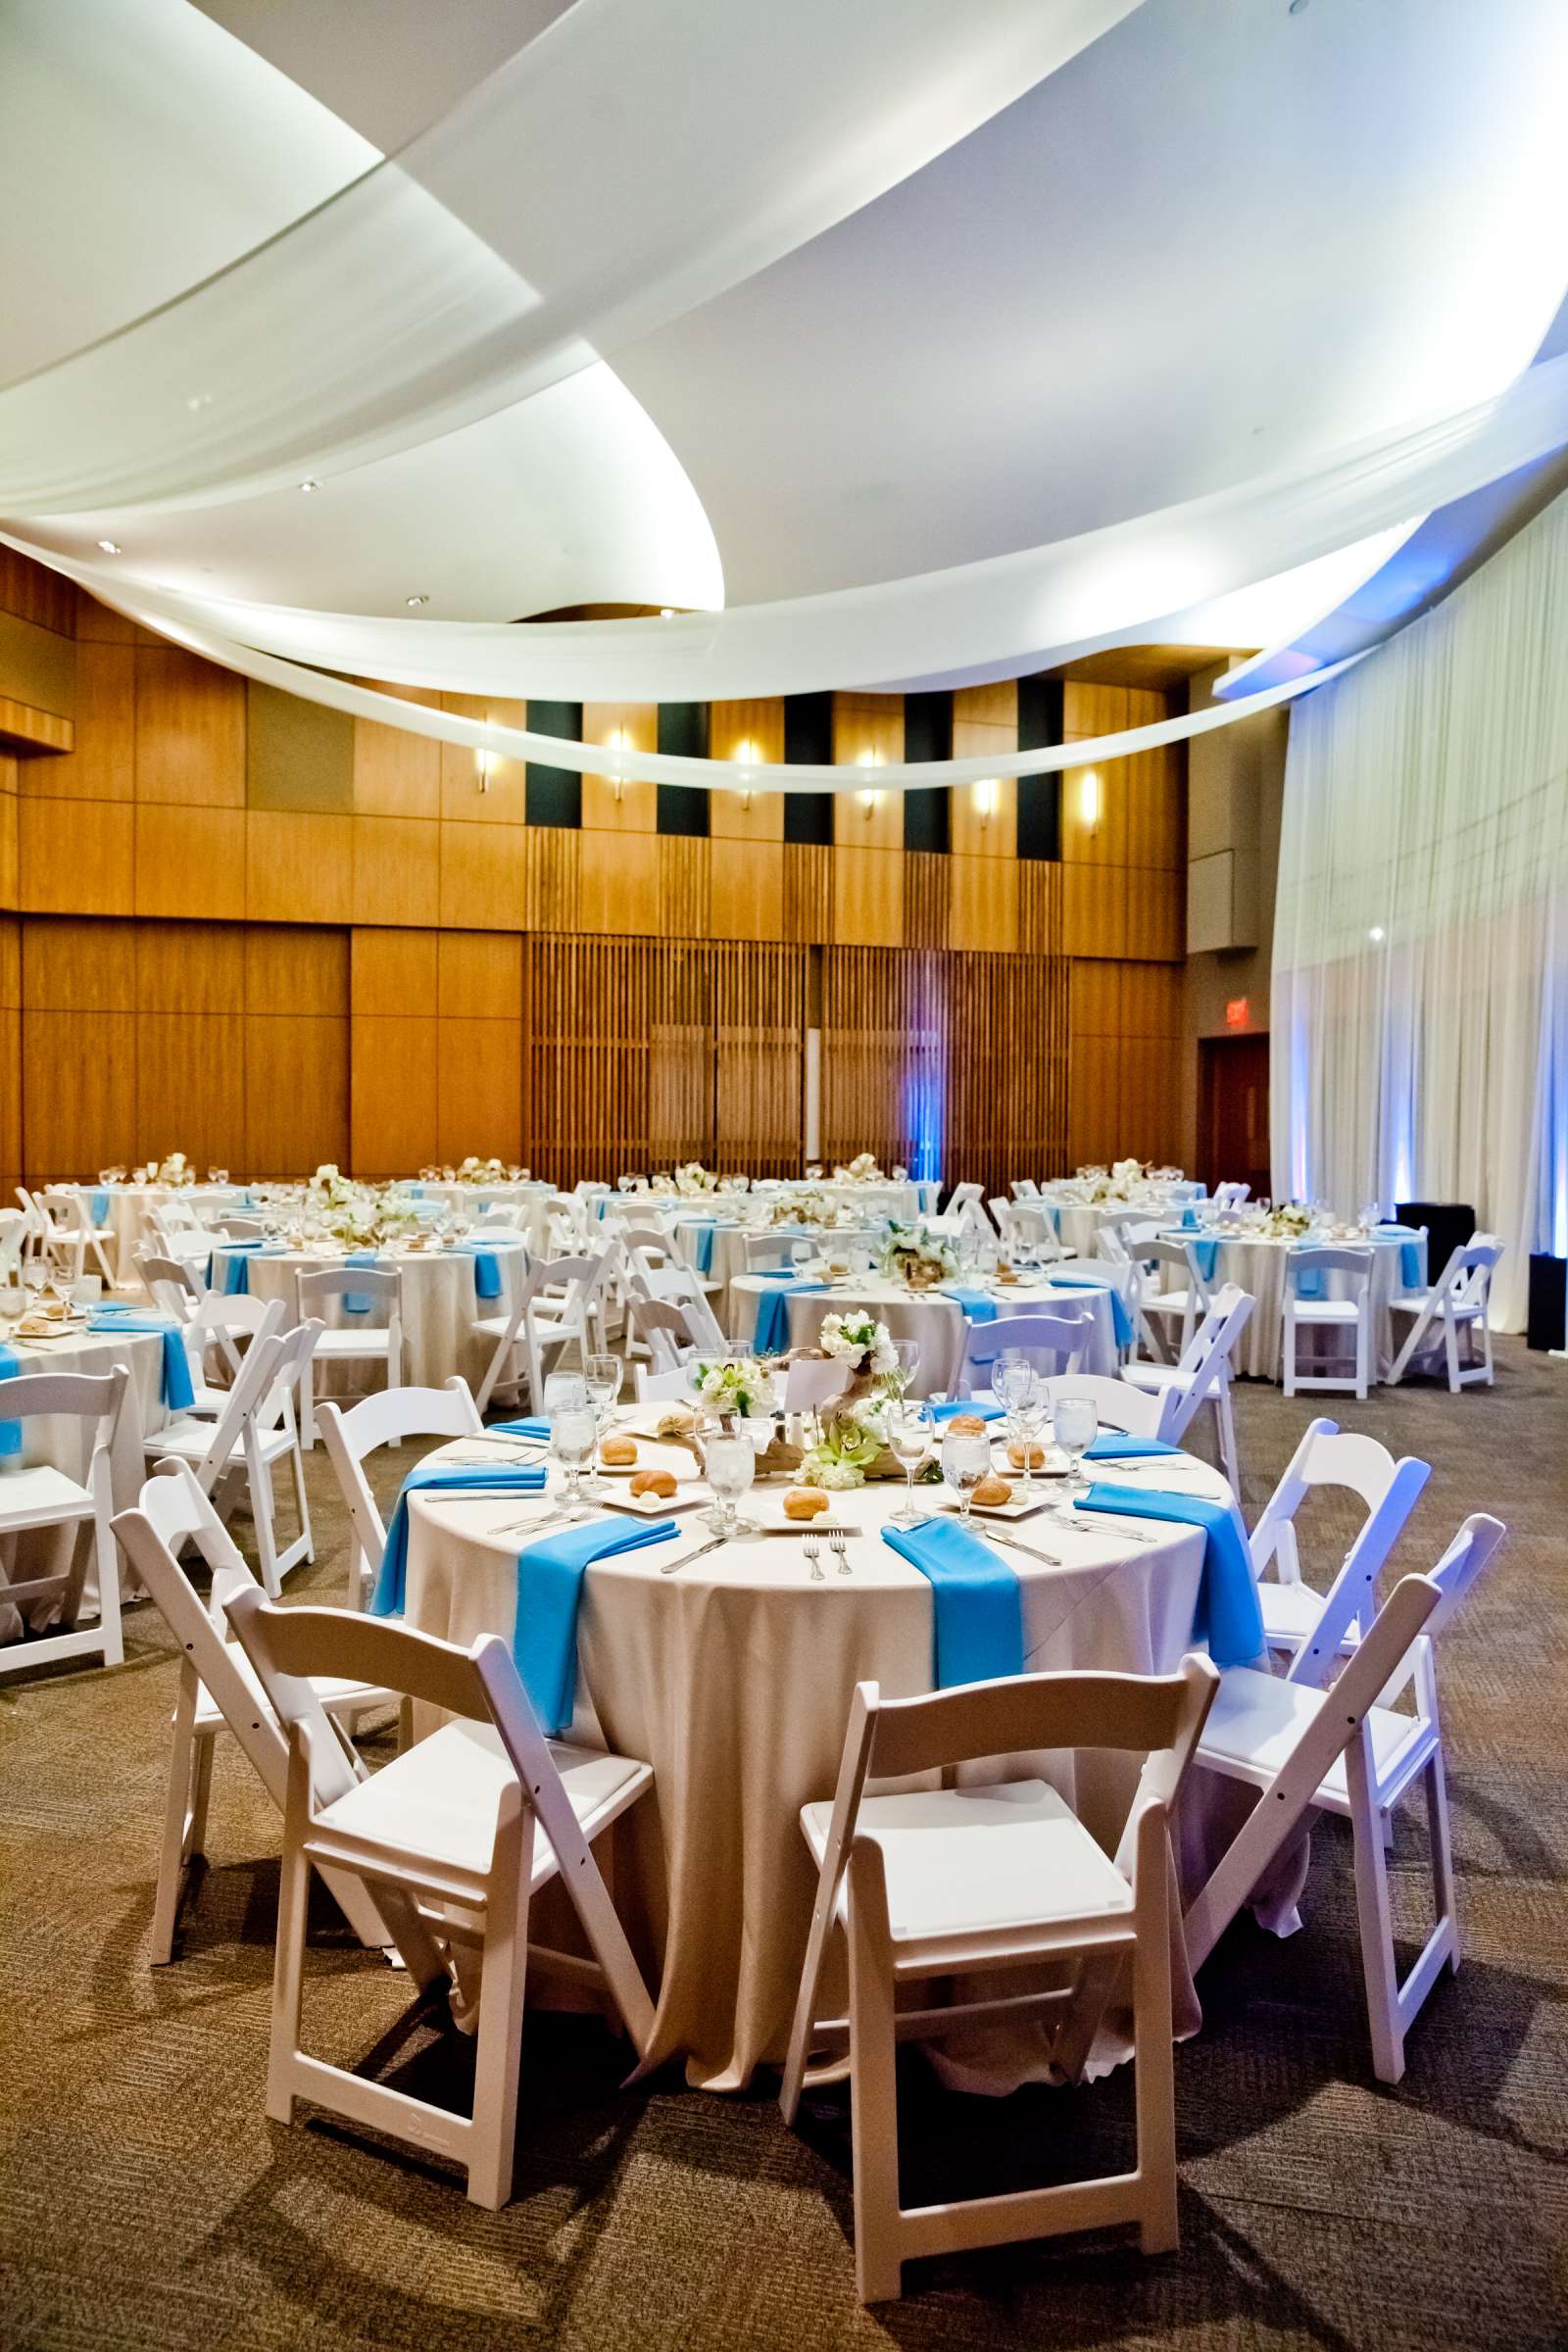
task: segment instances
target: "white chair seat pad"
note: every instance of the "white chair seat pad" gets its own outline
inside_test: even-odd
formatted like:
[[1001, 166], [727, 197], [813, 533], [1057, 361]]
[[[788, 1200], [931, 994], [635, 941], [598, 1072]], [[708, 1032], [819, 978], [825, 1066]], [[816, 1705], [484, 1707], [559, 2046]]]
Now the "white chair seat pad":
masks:
[[[318, 1817], [322, 1824], [477, 1873], [488, 1870], [492, 1857], [497, 1811], [503, 1790], [515, 1777], [493, 1726], [454, 1720], [347, 1791]], [[578, 1821], [588, 1821], [648, 1769], [632, 1760], [552, 1741], [550, 1750]], [[553, 1876], [556, 1862], [541, 1832], [535, 1838], [534, 1886]]]
[[323, 1329], [318, 1338], [314, 1351], [315, 1356], [385, 1355], [388, 1351], [388, 1334], [386, 1327], [373, 1326], [364, 1329]]
[[[1042, 1781], [1030, 1780], [994, 1787], [901, 1794], [865, 1799], [859, 1808], [857, 1834], [872, 1838], [882, 1848], [887, 1881], [890, 1928], [895, 1940], [996, 1929], [1133, 1910], [1132, 1888], [1057, 1792]], [[826, 1845], [833, 1805], [823, 1801], [803, 1808], [802, 1824], [819, 1867]]]
[[[185, 1416], [167, 1425], [144, 1440], [144, 1452], [153, 1459], [168, 1455], [199, 1461], [205, 1457], [214, 1441], [215, 1432], [212, 1423]], [[258, 1436], [258, 1446], [263, 1462], [270, 1464], [291, 1451], [291, 1442], [282, 1430]], [[237, 1439], [229, 1450], [228, 1460], [235, 1465], [243, 1464], [245, 1457], [242, 1443]]]
[[1186, 1394], [1192, 1384], [1192, 1375], [1171, 1367], [1135, 1362], [1124, 1365], [1121, 1376], [1130, 1385], [1150, 1394], [1162, 1395], [1172, 1390]]
[[1293, 1310], [1295, 1319], [1299, 1322], [1347, 1324], [1353, 1325], [1360, 1320], [1360, 1307], [1354, 1299], [1296, 1299]]
[[1323, 1596], [1308, 1585], [1276, 1582], [1271, 1579], [1262, 1579], [1257, 1586], [1261, 1616], [1266, 1636], [1287, 1638], [1294, 1643], [1306, 1638], [1315, 1626], [1323, 1606]]
[[[1271, 1777], [1282, 1767], [1331, 1692], [1326, 1694], [1248, 1667], [1225, 1669], [1200, 1743], [1197, 1761], [1205, 1765], [1257, 1766]], [[1383, 1707], [1373, 1707], [1368, 1716], [1376, 1772], [1381, 1781], [1417, 1727], [1413, 1718]], [[1318, 1791], [1318, 1801], [1343, 1812], [1348, 1802], [1347, 1766], [1343, 1754], [1330, 1768]]]
[[92, 1514], [94, 1498], [86, 1488], [50, 1465], [37, 1465], [0, 1479], [0, 1528], [19, 1528], [45, 1517]]

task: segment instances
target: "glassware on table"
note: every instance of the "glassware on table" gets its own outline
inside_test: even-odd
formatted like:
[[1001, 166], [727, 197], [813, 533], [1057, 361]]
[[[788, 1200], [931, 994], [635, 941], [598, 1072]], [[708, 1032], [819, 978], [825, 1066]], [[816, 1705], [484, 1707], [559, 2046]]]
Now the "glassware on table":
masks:
[[708, 1515], [708, 1523], [714, 1533], [728, 1537], [755, 1531], [738, 1517], [737, 1505], [740, 1496], [749, 1490], [754, 1481], [757, 1455], [752, 1437], [743, 1425], [739, 1430], [716, 1429], [708, 1439], [706, 1448], [706, 1475], [715, 1497], [715, 1509]]
[[920, 1348], [918, 1341], [905, 1338], [893, 1340], [892, 1345], [898, 1360], [898, 1371], [893, 1377], [897, 1384], [897, 1393], [900, 1397], [908, 1397], [919, 1369]]
[[789, 1239], [787, 1254], [797, 1274], [802, 1273], [809, 1262], [816, 1249], [816, 1244], [808, 1235], [798, 1235]]
[[[602, 1442], [622, 1385], [624, 1366], [620, 1358], [611, 1353], [595, 1353], [585, 1357], [585, 1383], [589, 1403], [595, 1414], [598, 1438]], [[589, 1491], [597, 1494], [602, 1490], [596, 1459], [596, 1464], [589, 1481]]]
[[26, 1292], [19, 1281], [7, 1280], [0, 1283], [0, 1322], [12, 1324], [23, 1314], [26, 1305]]
[[891, 1524], [908, 1528], [920, 1523], [925, 1515], [914, 1505], [913, 1487], [915, 1471], [931, 1451], [934, 1425], [929, 1405], [922, 1401], [904, 1396], [893, 1405], [887, 1416], [887, 1441], [890, 1449], [906, 1473], [906, 1490], [904, 1507], [891, 1517]]
[[544, 1386], [544, 1410], [552, 1418], [557, 1411], [568, 1409], [586, 1409], [589, 1402], [587, 1380], [582, 1372], [557, 1371], [546, 1375]]
[[37, 1258], [24, 1261], [22, 1270], [22, 1279], [25, 1290], [31, 1293], [36, 1299], [50, 1284], [51, 1270], [47, 1262]]
[[992, 1391], [1006, 1415], [1008, 1433], [1022, 1447], [1025, 1488], [1032, 1486], [1031, 1453], [1033, 1434], [1025, 1425], [1032, 1417], [1038, 1429], [1038, 1415], [1031, 1416], [1030, 1409], [1035, 1403], [1039, 1390], [1039, 1374], [1036, 1366], [1022, 1349], [1005, 1348], [994, 1361], [992, 1371]]
[[553, 1411], [551, 1423], [551, 1450], [565, 1474], [564, 1508], [568, 1516], [575, 1514], [583, 1499], [582, 1473], [584, 1467], [592, 1458], [597, 1440], [597, 1417], [585, 1400], [579, 1404], [563, 1405]]
[[969, 1522], [973, 1491], [991, 1471], [990, 1441], [983, 1435], [950, 1429], [944, 1435], [941, 1451], [941, 1464], [945, 1482], [957, 1497], [961, 1522]]
[[1056, 1395], [1053, 1410], [1053, 1434], [1055, 1444], [1068, 1458], [1068, 1474], [1062, 1500], [1064, 1508], [1070, 1506], [1083, 1485], [1082, 1457], [1099, 1434], [1098, 1408], [1093, 1398], [1068, 1392]]

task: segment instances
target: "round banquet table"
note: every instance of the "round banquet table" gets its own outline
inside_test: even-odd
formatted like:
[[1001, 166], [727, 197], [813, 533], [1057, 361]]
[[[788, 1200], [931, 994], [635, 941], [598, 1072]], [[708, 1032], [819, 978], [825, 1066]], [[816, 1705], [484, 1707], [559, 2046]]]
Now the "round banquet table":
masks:
[[141, 1288], [133, 1259], [136, 1251], [154, 1241], [147, 1214], [150, 1207], [175, 1201], [192, 1207], [204, 1220], [238, 1207], [244, 1197], [244, 1187], [200, 1184], [176, 1188], [165, 1185], [88, 1184], [78, 1187], [92, 1208], [102, 1196], [108, 1213], [102, 1221], [113, 1229], [113, 1242], [107, 1246], [117, 1287]]
[[[474, 1319], [508, 1312], [520, 1293], [528, 1268], [528, 1253], [521, 1245], [481, 1240], [481, 1244], [497, 1260], [503, 1288], [499, 1297], [480, 1300], [475, 1288], [475, 1258], [466, 1250], [413, 1250], [385, 1247], [377, 1252], [377, 1266], [401, 1275], [404, 1383], [413, 1386], [437, 1386], [459, 1373], [477, 1389], [494, 1352], [495, 1339], [472, 1333]], [[296, 1316], [296, 1274], [344, 1266], [346, 1250], [287, 1250], [243, 1251], [248, 1292], [259, 1298], [282, 1298], [288, 1323]], [[318, 1395], [351, 1394], [381, 1382], [374, 1362], [323, 1360], [316, 1369]], [[330, 1328], [355, 1327], [358, 1321], [335, 1298], [321, 1318]], [[231, 1252], [213, 1252], [213, 1286], [224, 1290]]]
[[[652, 1763], [655, 1790], [619, 1824], [614, 1899], [659, 2000], [649, 2065], [683, 2055], [691, 2082], [718, 2090], [744, 2087], [757, 2065], [782, 2061], [812, 1904], [815, 1875], [798, 1822], [803, 1803], [832, 1797], [854, 1686], [873, 1678], [889, 1697], [932, 1688], [933, 1609], [929, 1583], [879, 1538], [882, 1521], [902, 1501], [902, 1481], [834, 1495], [835, 1515], [854, 1525], [848, 1577], [836, 1572], [824, 1547], [825, 1581], [812, 1582], [798, 1540], [784, 1534], [738, 1540], [667, 1574], [663, 1568], [708, 1537], [703, 1513], [682, 1512], [677, 1539], [594, 1563], [583, 1578], [577, 1627], [577, 1694], [570, 1739]], [[1191, 1643], [1202, 1541], [1194, 1529], [1146, 1521], [1154, 1541], [1136, 1542], [1115, 1519], [1083, 1533], [1041, 1511], [1017, 1531], [1061, 1565], [1006, 1554], [1020, 1579], [1027, 1668], [1169, 1673]], [[406, 1621], [463, 1646], [488, 1633], [514, 1638], [519, 1534], [490, 1533], [519, 1519], [519, 1496], [415, 1493], [410, 1498]], [[1133, 1792], [1137, 1759], [1083, 1751], [1004, 1760], [1008, 1775], [1049, 1778], [1108, 1851], [1114, 1848]], [[949, 2051], [943, 2070], [973, 2087], [1002, 2092], [1044, 2073], [1042, 2029], [1024, 2022]], [[1195, 2032], [1200, 2016], [1178, 1931], [1172, 1958], [1178, 2034]], [[1169, 1482], [1218, 1498], [1229, 1492], [1211, 1466], [1184, 1456]], [[990, 1761], [959, 1775], [979, 1782], [1000, 1777]], [[690, 1492], [696, 1465], [676, 1454]], [[1223, 1802], [1224, 1784], [1193, 1800]]]
[[[936, 1292], [911, 1293], [904, 1285], [879, 1277], [841, 1280], [818, 1291], [788, 1292], [785, 1299], [790, 1348], [812, 1348], [826, 1315], [862, 1307], [874, 1313], [894, 1339], [915, 1340], [921, 1352], [910, 1393], [921, 1396], [954, 1389], [965, 1344], [967, 1317], [958, 1301]], [[1000, 1317], [1065, 1311], [1087, 1313], [1093, 1327], [1080, 1370], [1115, 1376], [1119, 1362], [1109, 1292], [1102, 1289], [1056, 1289], [1047, 1277], [1039, 1282], [986, 1288]], [[763, 1277], [742, 1274], [730, 1286], [730, 1336], [738, 1346], [750, 1346], [755, 1338], [759, 1302], [763, 1294], [780, 1288]]]
[[850, 1232], [808, 1224], [760, 1228], [721, 1218], [714, 1222], [708, 1250], [710, 1265], [702, 1267], [702, 1236], [708, 1220], [688, 1214], [668, 1221], [673, 1248], [684, 1262], [722, 1286], [710, 1302], [718, 1319], [728, 1330], [731, 1301], [731, 1286], [748, 1271], [747, 1242], [774, 1236], [787, 1244], [802, 1237], [819, 1246], [824, 1253], [840, 1252], [857, 1238], [864, 1249], [868, 1234], [880, 1241], [882, 1228], [872, 1223]]
[[400, 1188], [415, 1199], [441, 1202], [470, 1220], [492, 1208], [516, 1211], [514, 1222], [535, 1254], [547, 1254], [548, 1233], [547, 1205], [554, 1190], [543, 1182], [503, 1180], [493, 1184], [413, 1179], [404, 1181]]
[[[1282, 1368], [1283, 1307], [1286, 1259], [1295, 1243], [1254, 1233], [1215, 1237], [1218, 1243], [1209, 1289], [1232, 1283], [1253, 1296], [1254, 1309], [1240, 1337], [1234, 1366], [1236, 1374], [1279, 1382]], [[1426, 1274], [1426, 1245], [1385, 1236], [1323, 1244], [1335, 1248], [1373, 1248], [1371, 1294], [1373, 1353], [1376, 1377], [1385, 1377], [1393, 1362], [1394, 1350], [1391, 1298], [1402, 1289], [1400, 1247], [1411, 1247], [1420, 1252], [1423, 1282]], [[1331, 1298], [1347, 1296], [1348, 1277], [1331, 1272], [1324, 1276], [1324, 1296]], [[1182, 1287], [1180, 1268], [1164, 1267], [1162, 1288]], [[1344, 1340], [1331, 1327], [1327, 1336], [1330, 1344]], [[1308, 1342], [1302, 1341], [1303, 1366]], [[1173, 1239], [1195, 1238], [1173, 1232]]]
[[1105, 1220], [1122, 1215], [1145, 1216], [1153, 1223], [1171, 1216], [1171, 1204], [1162, 1199], [1154, 1201], [1108, 1200], [1097, 1205], [1080, 1201], [1059, 1201], [1044, 1198], [1013, 1203], [1025, 1231], [1041, 1241], [1059, 1240], [1062, 1248], [1086, 1258], [1098, 1255], [1101, 1232]]

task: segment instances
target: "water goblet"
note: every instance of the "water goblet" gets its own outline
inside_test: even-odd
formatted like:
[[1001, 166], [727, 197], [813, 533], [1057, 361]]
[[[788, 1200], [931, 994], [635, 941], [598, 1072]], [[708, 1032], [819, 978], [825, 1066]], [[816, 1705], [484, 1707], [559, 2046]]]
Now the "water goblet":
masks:
[[991, 1470], [989, 1442], [983, 1435], [955, 1431], [950, 1427], [943, 1438], [941, 1461], [944, 1480], [958, 1498], [960, 1522], [969, 1523], [973, 1492]]
[[892, 1517], [890, 1524], [906, 1527], [919, 1524], [924, 1515], [915, 1506], [913, 1496], [914, 1473], [931, 1449], [933, 1423], [929, 1407], [923, 1401], [903, 1397], [895, 1403], [887, 1418], [888, 1446], [906, 1473], [906, 1490], [904, 1507]]
[[737, 1499], [752, 1487], [756, 1466], [756, 1450], [751, 1437], [743, 1427], [740, 1431], [720, 1430], [710, 1437], [706, 1447], [708, 1480], [715, 1497], [715, 1509], [708, 1515], [708, 1524], [715, 1534], [727, 1538], [754, 1531], [738, 1517]]
[[576, 1516], [582, 1497], [582, 1469], [592, 1458], [597, 1439], [597, 1417], [586, 1401], [558, 1407], [551, 1416], [551, 1451], [565, 1473], [564, 1507], [566, 1517]]
[[1056, 1446], [1068, 1456], [1068, 1472], [1063, 1497], [1063, 1508], [1070, 1507], [1082, 1486], [1082, 1456], [1099, 1434], [1098, 1410], [1093, 1398], [1068, 1392], [1058, 1395], [1054, 1400], [1053, 1412], [1053, 1433]]
[[898, 1360], [898, 1371], [889, 1377], [892, 1384], [896, 1384], [895, 1393], [901, 1399], [908, 1397], [919, 1369], [920, 1348], [918, 1341], [906, 1338], [893, 1340], [893, 1348]]
[[[624, 1368], [621, 1358], [610, 1353], [594, 1353], [585, 1358], [585, 1382], [589, 1403], [595, 1414], [598, 1433], [601, 1442], [610, 1422], [622, 1383]], [[596, 1456], [595, 1465], [588, 1482], [590, 1492], [598, 1494], [602, 1490]]]
[[589, 1402], [587, 1381], [583, 1372], [558, 1371], [547, 1374], [544, 1385], [544, 1409], [548, 1417], [562, 1410], [586, 1409]]

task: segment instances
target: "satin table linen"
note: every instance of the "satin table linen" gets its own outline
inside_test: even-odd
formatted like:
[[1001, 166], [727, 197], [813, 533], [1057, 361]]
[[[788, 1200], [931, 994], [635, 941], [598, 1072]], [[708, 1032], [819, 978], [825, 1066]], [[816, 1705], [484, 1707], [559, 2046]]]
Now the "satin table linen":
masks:
[[[1236, 1374], [1278, 1382], [1281, 1377], [1285, 1270], [1292, 1243], [1261, 1235], [1201, 1232], [1197, 1237], [1171, 1230], [1173, 1238], [1214, 1243], [1214, 1273], [1207, 1278], [1210, 1290], [1233, 1283], [1254, 1297], [1254, 1310], [1240, 1337], [1234, 1367]], [[1371, 1294], [1373, 1355], [1377, 1377], [1386, 1377], [1395, 1353], [1390, 1300], [1401, 1288], [1401, 1250], [1414, 1249], [1424, 1256], [1425, 1246], [1391, 1235], [1328, 1245], [1373, 1250]], [[1329, 1298], [1345, 1297], [1348, 1277], [1332, 1272], [1323, 1277]], [[1181, 1268], [1162, 1266], [1162, 1288], [1183, 1288]], [[1306, 1369], [1307, 1330], [1303, 1327], [1301, 1362]]]
[[[933, 1688], [933, 1586], [881, 1539], [882, 1524], [903, 1500], [901, 1481], [834, 1495], [835, 1515], [854, 1526], [850, 1576], [839, 1575], [824, 1547], [825, 1581], [812, 1582], [797, 1536], [744, 1539], [662, 1574], [708, 1537], [702, 1513], [682, 1513], [677, 1541], [590, 1565], [583, 1580], [577, 1628], [578, 1681], [571, 1739], [651, 1761], [657, 1774], [653, 1799], [627, 1819], [616, 1860], [616, 1902], [660, 1994], [650, 2063], [684, 2057], [690, 2082], [715, 2089], [744, 2088], [758, 2065], [783, 2060], [815, 1880], [798, 1822], [803, 1803], [832, 1796], [853, 1690], [865, 1677], [896, 1697]], [[1189, 1527], [1143, 1525], [1154, 1542], [1135, 1544], [1113, 1520], [1081, 1531], [1041, 1512], [1012, 1532], [1063, 1561], [1057, 1568], [1004, 1550], [1019, 1581], [1026, 1668], [1170, 1672], [1189, 1644], [1200, 1588], [1203, 1539]], [[489, 1533], [522, 1515], [518, 1500], [410, 1493], [405, 1605], [409, 1624], [466, 1646], [484, 1632], [514, 1637], [519, 1535]], [[1008, 1760], [1010, 1768], [1051, 1778], [1108, 1850], [1114, 1846], [1137, 1777], [1125, 1758], [1098, 1753]], [[987, 2036], [983, 2059], [967, 2058], [965, 2079], [1000, 2091], [1042, 2072], [1040, 2029], [1026, 2024]], [[1210, 1467], [1185, 1455], [1159, 1469], [1217, 1498], [1227, 1490]], [[1199, 2010], [1181, 1950], [1174, 1975], [1179, 2031], [1194, 2031]], [[754, 1490], [752, 1509], [782, 1489]], [[990, 1764], [963, 1777], [998, 1778]]]
[[460, 1212], [462, 1217], [470, 1221], [490, 1209], [502, 1210], [525, 1237], [529, 1248], [537, 1255], [548, 1254], [548, 1201], [553, 1196], [553, 1188], [541, 1182], [502, 1180], [493, 1184], [404, 1179], [402, 1189], [424, 1200], [437, 1201]]
[[[136, 1251], [145, 1248], [163, 1253], [163, 1245], [153, 1230], [147, 1213], [150, 1208], [174, 1202], [191, 1207], [204, 1225], [232, 1210], [242, 1211], [243, 1187], [200, 1184], [181, 1188], [154, 1185], [136, 1186], [122, 1184], [103, 1186], [89, 1182], [82, 1187], [90, 1207], [97, 1196], [103, 1195], [108, 1212], [102, 1221], [112, 1228], [114, 1240], [107, 1247], [118, 1287], [141, 1290], [134, 1260]], [[94, 1269], [89, 1255], [87, 1271]]]
[[[494, 1339], [474, 1338], [470, 1328], [477, 1315], [489, 1317], [510, 1311], [526, 1277], [527, 1253], [519, 1245], [486, 1241], [501, 1270], [502, 1296], [480, 1301], [475, 1290], [475, 1256], [459, 1249], [412, 1251], [390, 1248], [376, 1251], [376, 1265], [401, 1275], [404, 1385], [436, 1386], [458, 1373], [477, 1388], [496, 1346]], [[348, 1251], [252, 1250], [245, 1252], [248, 1295], [261, 1299], [282, 1298], [288, 1325], [296, 1319], [296, 1273], [345, 1266]], [[349, 1395], [380, 1384], [380, 1373], [369, 1359], [318, 1362], [316, 1372], [318, 1396]], [[323, 1319], [333, 1328], [366, 1329], [366, 1319], [345, 1310], [343, 1298], [328, 1299]], [[228, 1252], [214, 1252], [214, 1285], [221, 1292], [230, 1260]]]
[[[963, 1353], [967, 1326], [962, 1307], [943, 1291], [912, 1293], [900, 1284], [876, 1277], [833, 1283], [821, 1292], [793, 1293], [785, 1303], [791, 1348], [815, 1346], [825, 1315], [862, 1308], [883, 1320], [892, 1338], [915, 1340], [921, 1352], [911, 1393], [921, 1396], [953, 1388]], [[1118, 1359], [1109, 1293], [1096, 1290], [1057, 1290], [1044, 1277], [1040, 1283], [987, 1287], [987, 1298], [995, 1305], [997, 1317], [1080, 1311], [1089, 1317], [1090, 1334], [1081, 1371], [1115, 1375]], [[744, 1275], [731, 1284], [730, 1336], [738, 1346], [750, 1346], [755, 1336], [759, 1298], [778, 1286], [755, 1275]]]

